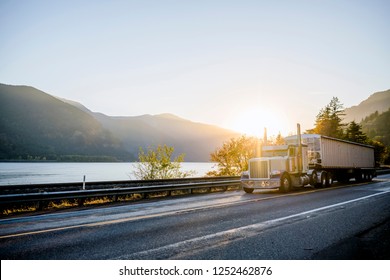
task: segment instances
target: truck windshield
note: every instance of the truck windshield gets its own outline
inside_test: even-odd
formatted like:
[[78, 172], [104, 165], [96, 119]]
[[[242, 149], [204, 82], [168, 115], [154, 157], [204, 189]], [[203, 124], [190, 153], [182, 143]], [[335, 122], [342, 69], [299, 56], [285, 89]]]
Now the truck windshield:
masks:
[[263, 157], [269, 157], [288, 156], [288, 150], [266, 150], [268, 151], [263, 151], [262, 154]]

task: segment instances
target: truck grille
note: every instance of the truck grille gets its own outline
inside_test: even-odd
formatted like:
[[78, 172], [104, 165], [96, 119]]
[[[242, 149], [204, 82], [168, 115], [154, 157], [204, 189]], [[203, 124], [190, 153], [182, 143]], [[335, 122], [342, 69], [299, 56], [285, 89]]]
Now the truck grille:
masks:
[[253, 161], [249, 163], [250, 178], [269, 178], [268, 169], [268, 161]]

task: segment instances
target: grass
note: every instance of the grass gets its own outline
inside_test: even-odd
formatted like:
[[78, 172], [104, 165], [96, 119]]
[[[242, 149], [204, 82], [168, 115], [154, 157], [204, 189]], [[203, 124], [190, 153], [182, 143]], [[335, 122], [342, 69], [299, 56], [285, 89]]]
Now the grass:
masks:
[[128, 195], [123, 195], [116, 198], [107, 196], [105, 197], [90, 198], [83, 200], [74, 199], [72, 200], [65, 200], [45, 202], [40, 202], [44, 205], [40, 205], [37, 203], [32, 203], [21, 205], [12, 205], [1, 209], [1, 216], [7, 216], [11, 215], [27, 213], [42, 210], [57, 210], [66, 209], [74, 207], [85, 206], [101, 205], [114, 202], [116, 201], [121, 202], [125, 202], [141, 200], [144, 196], [141, 194], [132, 194]]
[[71, 201], [67, 200], [62, 200], [58, 202], [57, 201], [53, 201], [49, 202], [48, 207], [46, 208], [51, 209], [62, 209], [76, 206], [78, 205], [76, 200]]
[[2, 216], [6, 216], [14, 214], [20, 214], [28, 212], [33, 212], [37, 210], [37, 208], [33, 206], [23, 206], [19, 207], [13, 208], [2, 209]]

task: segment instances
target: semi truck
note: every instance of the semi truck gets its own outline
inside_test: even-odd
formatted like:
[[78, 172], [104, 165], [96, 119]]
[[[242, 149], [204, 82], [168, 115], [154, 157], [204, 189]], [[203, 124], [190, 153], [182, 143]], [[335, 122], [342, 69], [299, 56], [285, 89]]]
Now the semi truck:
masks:
[[263, 145], [261, 148], [261, 155], [250, 159], [248, 163], [248, 170], [242, 173], [241, 178], [241, 186], [246, 193], [251, 193], [256, 189], [278, 189], [282, 192], [288, 192], [295, 188], [310, 185], [314, 187], [328, 187], [335, 181], [342, 182], [346, 182], [353, 178], [359, 182], [366, 181], [370, 181], [376, 176], [374, 152], [374, 147], [367, 145], [343, 140], [316, 134], [300, 134], [300, 126], [298, 123], [297, 128], [297, 135], [290, 136], [285, 138], [286, 145]]

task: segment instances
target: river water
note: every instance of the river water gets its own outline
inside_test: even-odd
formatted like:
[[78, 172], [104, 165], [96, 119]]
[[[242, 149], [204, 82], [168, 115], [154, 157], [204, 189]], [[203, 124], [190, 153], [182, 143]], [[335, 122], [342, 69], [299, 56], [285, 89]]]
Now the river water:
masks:
[[[104, 181], [134, 180], [136, 179], [133, 173], [134, 169], [136, 163], [75, 163], [53, 162], [0, 162], [0, 185], [38, 184], [45, 183], [55, 183], [78, 182], [82, 182], [85, 175], [87, 182]], [[215, 163], [204, 162], [196, 163], [185, 162], [181, 164], [182, 171], [195, 171], [194, 177], [203, 177], [208, 171], [215, 170]]]

